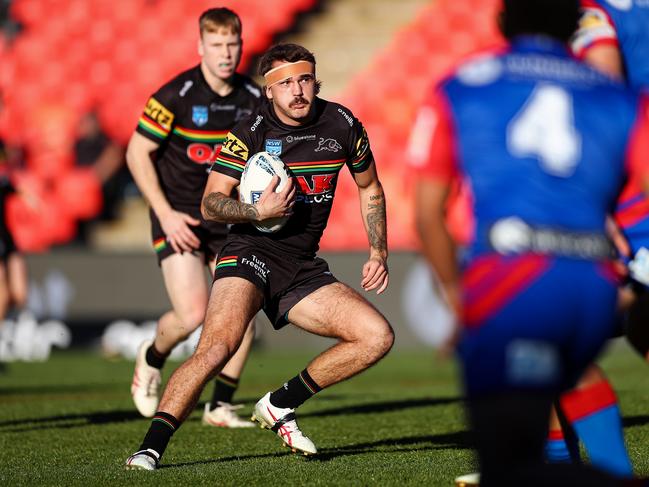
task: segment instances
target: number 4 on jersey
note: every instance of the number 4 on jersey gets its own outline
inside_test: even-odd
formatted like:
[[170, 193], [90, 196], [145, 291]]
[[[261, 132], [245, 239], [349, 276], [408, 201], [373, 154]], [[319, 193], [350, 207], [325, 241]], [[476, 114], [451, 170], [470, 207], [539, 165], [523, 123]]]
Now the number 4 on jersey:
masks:
[[572, 175], [581, 157], [581, 136], [574, 126], [573, 103], [571, 95], [560, 87], [549, 85], [539, 85], [533, 92], [523, 107], [510, 122], [507, 132], [507, 144], [509, 152], [516, 157], [537, 157], [542, 169], [553, 176], [568, 177]]

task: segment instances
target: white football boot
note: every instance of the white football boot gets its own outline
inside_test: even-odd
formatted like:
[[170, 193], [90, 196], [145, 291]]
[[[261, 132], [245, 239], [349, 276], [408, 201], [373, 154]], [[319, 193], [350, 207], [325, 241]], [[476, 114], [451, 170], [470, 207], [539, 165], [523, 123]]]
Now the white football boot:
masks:
[[152, 340], [145, 340], [138, 348], [135, 365], [135, 369], [131, 386], [131, 393], [135, 406], [142, 416], [147, 417], [153, 417], [158, 408], [161, 379], [161, 374], [160, 370], [147, 364], [146, 359], [146, 352], [153, 342]]
[[457, 477], [454, 481], [456, 487], [479, 487], [480, 481], [480, 473], [472, 473]]
[[125, 469], [130, 470], [145, 470], [152, 471], [158, 469], [159, 460], [159, 456], [157, 452], [151, 449], [147, 449], [136, 452], [127, 458], [125, 465]]
[[255, 426], [253, 422], [244, 419], [238, 416], [235, 411], [244, 407], [241, 405], [233, 405], [229, 403], [218, 401], [216, 409], [210, 410], [210, 402], [206, 403], [205, 406], [202, 418], [202, 424], [211, 426], [229, 428], [250, 428]]
[[262, 428], [269, 429], [277, 434], [282, 440], [287, 447], [291, 448], [293, 452], [300, 452], [306, 456], [316, 454], [317, 450], [312, 441], [300, 431], [296, 421], [295, 410], [290, 408], [277, 408], [270, 403], [270, 392], [269, 392], [256, 403], [252, 417], [252, 420], [258, 422]]

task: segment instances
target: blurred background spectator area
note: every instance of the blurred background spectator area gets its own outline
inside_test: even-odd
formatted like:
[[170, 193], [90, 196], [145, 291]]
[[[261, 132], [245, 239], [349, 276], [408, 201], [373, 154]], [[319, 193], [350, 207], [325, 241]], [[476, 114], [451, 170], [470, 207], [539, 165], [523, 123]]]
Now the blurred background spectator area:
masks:
[[[14, 161], [14, 179], [43, 203], [36, 208], [13, 196], [8, 205], [8, 220], [20, 248], [37, 252], [77, 239], [79, 223], [99, 216], [114, 178], [125, 184], [124, 174], [119, 172], [124, 149], [148, 96], [165, 81], [197, 63], [197, 18], [203, 10], [220, 5], [233, 8], [243, 19], [244, 55], [240, 71], [254, 73], [256, 57], [277, 40], [299, 42], [315, 52], [318, 63], [318, 75], [324, 82], [323, 97], [346, 104], [366, 126], [388, 198], [389, 238], [393, 249], [412, 249], [416, 246], [412, 222], [412, 204], [405, 149], [418, 106], [431, 84], [471, 52], [501, 44], [492, 19], [500, 0], [228, 0], [219, 2], [200, 0], [17, 0], [1, 2], [2, 28], [0, 32], [0, 90], [4, 107], [0, 113], [0, 136], [8, 147], [20, 148], [21, 161]], [[358, 198], [350, 175], [342, 174], [331, 220], [322, 243], [325, 250], [354, 250], [367, 248], [364, 232], [348, 231], [359, 226]], [[88, 240], [94, 246], [109, 246], [111, 232], [122, 236], [111, 240], [120, 248], [149, 247], [148, 226], [138, 215], [145, 215], [142, 204], [131, 203], [117, 212], [103, 210], [104, 220], [114, 220], [113, 225]], [[97, 122], [94, 144], [80, 144], [87, 136], [88, 116]], [[86, 156], [95, 151], [96, 164]]]

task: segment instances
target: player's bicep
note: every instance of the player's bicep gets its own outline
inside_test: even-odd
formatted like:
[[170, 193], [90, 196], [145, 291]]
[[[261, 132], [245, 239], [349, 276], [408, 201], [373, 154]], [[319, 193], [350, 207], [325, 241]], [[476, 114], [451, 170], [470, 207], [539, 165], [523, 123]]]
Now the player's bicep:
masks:
[[127, 148], [127, 159], [130, 163], [138, 160], [143, 157], [149, 157], [150, 154], [158, 149], [160, 144], [159, 143], [144, 136], [137, 132], [134, 132], [129, 141]]
[[624, 77], [624, 71], [622, 58], [618, 46], [614, 44], [602, 43], [585, 50], [583, 57], [584, 61], [598, 70], [613, 77], [621, 79]]
[[219, 172], [211, 171], [208, 177], [203, 196], [204, 197], [212, 193], [221, 193], [229, 197], [239, 185], [240, 180]]
[[356, 184], [360, 190], [372, 187], [372, 186], [380, 184], [379, 181], [375, 163], [372, 161], [367, 168], [367, 169], [362, 172], [352, 172], [352, 176]]

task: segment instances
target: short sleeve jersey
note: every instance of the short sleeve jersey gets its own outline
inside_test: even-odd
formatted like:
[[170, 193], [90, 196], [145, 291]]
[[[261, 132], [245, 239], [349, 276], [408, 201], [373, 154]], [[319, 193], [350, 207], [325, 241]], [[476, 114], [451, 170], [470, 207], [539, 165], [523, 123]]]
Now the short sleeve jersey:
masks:
[[422, 146], [415, 161], [419, 176], [447, 183], [459, 175], [467, 180], [473, 193], [476, 234], [473, 255], [489, 250], [489, 232], [495, 222], [514, 217], [534, 226], [579, 232], [603, 233], [605, 217], [612, 209], [625, 177], [646, 176], [647, 170], [642, 147], [646, 147], [649, 124], [646, 101], [620, 84], [571, 58], [562, 46], [546, 39], [522, 38], [514, 42], [510, 51], [500, 55], [487, 55], [465, 64], [452, 76], [440, 84], [423, 109], [428, 115], [419, 119], [428, 127], [428, 137], [421, 139]]
[[235, 74], [233, 80], [234, 89], [231, 93], [223, 97], [214, 92], [206, 82], [199, 65], [182, 73], [164, 85], [150, 97], [136, 128], [138, 133], [160, 144], [155, 164], [161, 187], [172, 207], [179, 209], [199, 209], [210, 167], [228, 132], [236, 123], [252, 114], [259, 104], [262, 90], [248, 77]]
[[582, 0], [582, 13], [578, 30], [572, 41], [573, 52], [579, 57], [583, 57], [591, 47], [602, 44], [611, 44], [619, 47], [623, 57], [627, 79], [630, 85], [636, 89], [643, 88], [649, 90], [649, 27], [649, 3], [645, 0]]
[[259, 244], [291, 254], [309, 258], [316, 253], [330, 214], [340, 170], [345, 166], [353, 173], [365, 172], [374, 161], [365, 129], [359, 120], [344, 106], [317, 98], [314, 102], [314, 117], [310, 122], [298, 127], [286, 125], [278, 119], [271, 104], [266, 102], [250, 119], [235, 126], [229, 134], [212, 170], [240, 180], [247, 160], [257, 152], [266, 151], [280, 157], [287, 166], [297, 185], [297, 194], [294, 213], [280, 231], [270, 234], [259, 232], [252, 224], [237, 224], [232, 226], [230, 235], [240, 235]]

